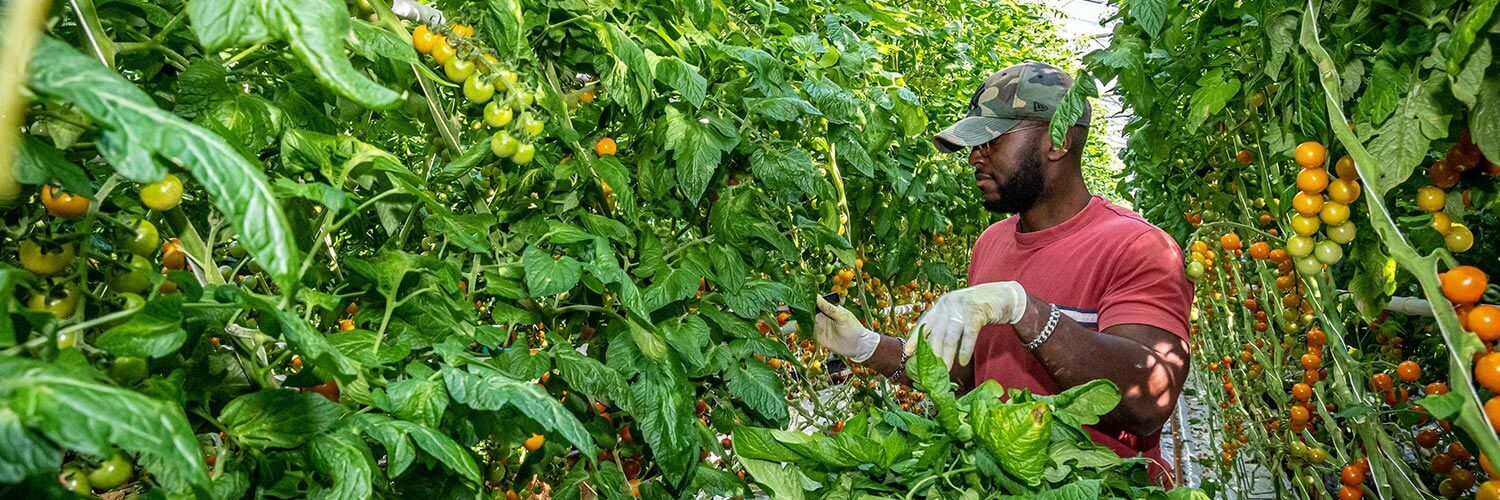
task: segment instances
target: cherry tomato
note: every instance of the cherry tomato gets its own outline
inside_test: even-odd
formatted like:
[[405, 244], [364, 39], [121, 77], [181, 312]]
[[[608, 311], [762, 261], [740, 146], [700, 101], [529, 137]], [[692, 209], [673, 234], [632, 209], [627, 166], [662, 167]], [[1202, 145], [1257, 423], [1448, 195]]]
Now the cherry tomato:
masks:
[[1343, 224], [1347, 221], [1350, 215], [1350, 210], [1348, 206], [1344, 204], [1336, 202], [1327, 202], [1320, 212], [1319, 216], [1322, 221], [1330, 226]]
[[517, 74], [510, 70], [506, 69], [502, 69], [497, 72], [496, 77], [493, 82], [493, 85], [497, 91], [503, 92], [507, 92], [512, 89], [517, 88], [518, 80]]
[[1337, 494], [1338, 500], [1361, 500], [1363, 492], [1358, 486], [1351, 486], [1347, 484], [1339, 487]]
[[1324, 197], [1320, 194], [1313, 194], [1305, 192], [1298, 192], [1293, 199], [1293, 208], [1300, 214], [1304, 216], [1316, 216], [1322, 208], [1325, 202]]
[[578, 94], [577, 99], [578, 102], [584, 104], [590, 103], [594, 101], [596, 92], [592, 87], [588, 89], [583, 91]]
[[1357, 170], [1351, 156], [1344, 154], [1336, 163], [1335, 172], [1340, 179], [1355, 181], [1359, 178]]
[[605, 137], [597, 141], [595, 147], [596, 153], [600, 156], [616, 155], [617, 150], [617, 144], [615, 140], [609, 137]]
[[466, 38], [473, 37], [474, 33], [474, 27], [464, 24], [452, 24], [450, 27], [454, 34]]
[[463, 92], [465, 96], [470, 102], [477, 103], [485, 103], [490, 101], [494, 93], [494, 89], [492, 85], [485, 81], [477, 74], [471, 73], [463, 82]]
[[1265, 103], [1265, 95], [1261, 92], [1254, 92], [1247, 97], [1248, 104], [1253, 107], [1258, 107]]
[[138, 357], [122, 356], [115, 359], [110, 369], [110, 376], [122, 385], [132, 385], [144, 379], [148, 373], [148, 365], [145, 359]]
[[1309, 236], [1295, 236], [1287, 239], [1287, 244], [1286, 253], [1293, 257], [1304, 257], [1310, 255], [1314, 250], [1315, 242]]
[[1475, 500], [1500, 500], [1500, 479], [1491, 479], [1481, 484], [1475, 496]]
[[1199, 262], [1192, 262], [1188, 264], [1185, 272], [1189, 278], [1196, 280], [1202, 277], [1205, 272], [1205, 268], [1203, 264]]
[[[1296, 269], [1299, 274], [1305, 276], [1311, 276], [1316, 275], [1322, 271], [1323, 261], [1320, 257], [1323, 257], [1327, 251], [1324, 248], [1321, 241], [1315, 249], [1313, 256], [1304, 257], [1298, 258], [1295, 262]], [[1341, 258], [1341, 255], [1336, 256]]]
[[71, 243], [64, 243], [55, 250], [51, 251], [44, 251], [40, 244], [32, 240], [27, 240], [20, 243], [19, 250], [19, 259], [23, 268], [38, 275], [47, 276], [59, 273], [68, 267], [75, 258], [75, 246]]
[[1493, 396], [1484, 403], [1484, 411], [1488, 421], [1491, 425], [1493, 430], [1500, 431], [1500, 396]]
[[528, 452], [534, 452], [540, 449], [545, 443], [545, 436], [541, 434], [534, 434], [525, 440], [523, 446]]
[[1236, 157], [1236, 161], [1241, 165], [1248, 165], [1252, 162], [1254, 157], [1252, 152], [1246, 149], [1242, 149], [1237, 152]]
[[1430, 225], [1431, 228], [1440, 234], [1446, 236], [1450, 231], [1452, 227], [1451, 218], [1444, 212], [1441, 211], [1432, 213], [1433, 219]]
[[529, 164], [533, 159], [535, 155], [535, 146], [529, 143], [521, 143], [517, 145], [514, 155], [510, 159], [519, 165]]
[[436, 42], [433, 46], [430, 52], [431, 57], [439, 64], [444, 64], [456, 57], [456, 50], [447, 40], [445, 36], [441, 35], [436, 35]]
[[41, 191], [41, 200], [48, 213], [56, 217], [67, 220], [77, 220], [87, 214], [90, 204], [90, 200], [80, 195], [63, 192], [49, 184], [44, 184]]
[[518, 86], [514, 92], [511, 101], [512, 106], [519, 110], [526, 110], [534, 101], [535, 97], [533, 93], [527, 91], [523, 88]]
[[1415, 362], [1410, 360], [1406, 360], [1397, 365], [1397, 377], [1404, 382], [1415, 382], [1421, 377], [1421, 367]]
[[1291, 226], [1294, 233], [1301, 236], [1310, 236], [1316, 233], [1321, 225], [1320, 218], [1314, 215], [1299, 215], [1292, 217]]
[[1500, 338], [1500, 307], [1485, 304], [1474, 307], [1467, 315], [1467, 328], [1473, 332], [1486, 342], [1492, 342]]
[[1307, 460], [1314, 465], [1321, 465], [1325, 463], [1328, 455], [1326, 450], [1322, 448], [1309, 448], [1307, 455]]
[[173, 174], [167, 174], [165, 178], [161, 181], [145, 185], [140, 190], [140, 198], [143, 204], [152, 210], [161, 211], [168, 211], [180, 204], [183, 192], [183, 184], [179, 178]]
[[1487, 275], [1481, 270], [1472, 266], [1462, 265], [1453, 268], [1439, 276], [1444, 294], [1447, 299], [1457, 304], [1472, 304], [1478, 302], [1483, 295], [1488, 283]]
[[1472, 232], [1464, 225], [1453, 225], [1448, 233], [1444, 235], [1444, 242], [1446, 247], [1450, 252], [1457, 253], [1462, 253], [1471, 249], [1474, 243], [1474, 238]]
[[412, 41], [414, 49], [419, 53], [424, 54], [430, 54], [437, 45], [442, 40], [442, 36], [432, 32], [426, 25], [420, 25], [412, 32]]
[[447, 60], [443, 65], [445, 75], [452, 83], [462, 83], [475, 73], [476, 67], [475, 63], [471, 60], [458, 58], [454, 57]]
[[62, 296], [58, 297], [44, 292], [35, 293], [30, 298], [27, 305], [28, 309], [39, 312], [46, 312], [50, 313], [59, 320], [64, 320], [72, 316], [77, 309], [79, 294], [76, 286], [71, 283], [66, 283], [61, 286]]
[[1479, 383], [1492, 392], [1500, 392], [1500, 353], [1492, 353], [1484, 354], [1475, 364], [1474, 369], [1474, 374], [1475, 378]]
[[1292, 395], [1298, 400], [1304, 402], [1309, 401], [1313, 393], [1309, 384], [1299, 382], [1292, 387]]
[[506, 131], [502, 130], [493, 135], [490, 144], [491, 151], [497, 156], [503, 158], [508, 158], [515, 154], [518, 150], [519, 142]]
[[1340, 244], [1347, 244], [1355, 239], [1357, 232], [1355, 224], [1351, 222], [1345, 222], [1341, 224], [1328, 226], [1325, 230], [1328, 239]]
[[92, 496], [91, 485], [84, 472], [78, 469], [69, 467], [63, 470], [58, 478], [63, 488], [80, 495]]
[[1329, 177], [1325, 169], [1319, 168], [1309, 168], [1302, 171], [1297, 175], [1296, 184], [1302, 192], [1312, 194], [1320, 194], [1326, 189], [1329, 183]]
[[154, 254], [160, 242], [158, 229], [152, 223], [144, 219], [135, 219], [133, 224], [134, 228], [124, 245], [132, 254], [147, 256]]
[[1460, 181], [1460, 172], [1456, 170], [1445, 160], [1436, 160], [1429, 171], [1429, 179], [1432, 185], [1443, 189], [1453, 188]]
[[1416, 202], [1417, 207], [1425, 212], [1432, 213], [1442, 210], [1445, 204], [1445, 194], [1442, 189], [1434, 186], [1424, 186], [1417, 191]]
[[1270, 253], [1270, 247], [1268, 243], [1264, 242], [1257, 242], [1252, 244], [1249, 249], [1250, 251], [1251, 258], [1255, 260], [1264, 260], [1268, 258]]
[[121, 455], [116, 455], [101, 463], [99, 467], [88, 473], [88, 480], [93, 487], [103, 490], [110, 490], [121, 486], [130, 478], [132, 471], [132, 463]]
[[539, 119], [535, 118], [528, 113], [523, 113], [521, 119], [524, 132], [531, 137], [538, 137], [544, 132], [544, 123]]
[[498, 100], [492, 100], [483, 108], [483, 119], [488, 126], [495, 128], [503, 127], [509, 124], [512, 120], [514, 115], [512, 109]]
[[175, 248], [164, 250], [162, 258], [163, 268], [170, 270], [183, 270], [186, 266], [186, 254], [182, 251]]
[[340, 390], [336, 380], [330, 379], [323, 383], [302, 389], [303, 393], [310, 392], [320, 395], [336, 403], [340, 400]]
[[117, 270], [112, 281], [112, 285], [115, 291], [139, 294], [144, 293], [149, 290], [151, 284], [150, 277], [153, 267], [150, 261], [139, 255], [131, 255], [126, 270]]
[[1301, 143], [1297, 146], [1294, 152], [1296, 162], [1304, 168], [1308, 169], [1321, 167], [1326, 160], [1327, 155], [1327, 151], [1321, 143], [1314, 141], [1309, 141]]

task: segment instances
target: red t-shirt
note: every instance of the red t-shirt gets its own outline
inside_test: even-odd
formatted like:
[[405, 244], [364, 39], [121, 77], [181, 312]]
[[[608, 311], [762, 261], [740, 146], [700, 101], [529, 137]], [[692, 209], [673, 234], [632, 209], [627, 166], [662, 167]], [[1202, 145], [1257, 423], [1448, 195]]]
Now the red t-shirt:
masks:
[[[1120, 324], [1143, 324], [1160, 328], [1188, 340], [1189, 333], [1189, 311], [1194, 289], [1185, 276], [1181, 250], [1171, 237], [1136, 214], [1095, 195], [1083, 210], [1063, 223], [1041, 231], [1017, 232], [1018, 217], [1012, 216], [989, 227], [975, 243], [968, 275], [969, 286], [998, 281], [1017, 281], [1029, 294], [1052, 304], [1086, 328], [1098, 331]], [[1006, 388], [1024, 388], [1038, 394], [1056, 394], [1060, 388], [1037, 358], [1021, 344], [1011, 325], [989, 325], [982, 330], [975, 347], [975, 383], [993, 379]], [[1160, 431], [1142, 437], [1118, 429], [1090, 428], [1094, 441], [1106, 445], [1123, 457], [1146, 456], [1161, 467], [1152, 467], [1152, 476], [1160, 480], [1168, 469], [1159, 449]]]

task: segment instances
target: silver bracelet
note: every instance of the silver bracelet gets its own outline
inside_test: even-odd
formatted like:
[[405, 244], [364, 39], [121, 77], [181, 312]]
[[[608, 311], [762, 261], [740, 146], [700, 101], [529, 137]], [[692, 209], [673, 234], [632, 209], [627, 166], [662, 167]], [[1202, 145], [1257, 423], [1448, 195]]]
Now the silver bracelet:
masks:
[[899, 378], [904, 375], [905, 366], [909, 358], [905, 350], [906, 339], [899, 337], [894, 337], [899, 342], [902, 355], [897, 369], [890, 374], [888, 378], [893, 381], [899, 382]]
[[1025, 345], [1028, 350], [1034, 350], [1040, 347], [1050, 336], [1054, 330], [1061, 315], [1061, 311], [1054, 305], [1049, 304], [1051, 309], [1047, 323], [1041, 332], [1036, 338]]

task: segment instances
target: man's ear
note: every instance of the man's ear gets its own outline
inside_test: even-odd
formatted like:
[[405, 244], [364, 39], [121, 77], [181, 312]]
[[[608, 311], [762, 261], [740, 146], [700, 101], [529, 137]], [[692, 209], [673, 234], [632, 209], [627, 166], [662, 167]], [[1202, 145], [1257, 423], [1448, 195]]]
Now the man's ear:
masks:
[[1063, 137], [1063, 141], [1061, 145], [1052, 142], [1050, 132], [1044, 128], [1043, 130], [1049, 145], [1046, 156], [1049, 162], [1057, 162], [1064, 158], [1073, 147], [1072, 140], [1073, 134], [1069, 133], [1065, 133]]

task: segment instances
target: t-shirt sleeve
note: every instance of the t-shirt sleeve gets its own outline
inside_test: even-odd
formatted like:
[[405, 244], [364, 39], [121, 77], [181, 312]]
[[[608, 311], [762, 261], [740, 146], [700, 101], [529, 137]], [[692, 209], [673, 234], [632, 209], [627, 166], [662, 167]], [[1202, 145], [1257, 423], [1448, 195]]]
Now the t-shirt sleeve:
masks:
[[1142, 324], [1157, 327], [1185, 339], [1189, 338], [1189, 312], [1193, 295], [1193, 286], [1185, 275], [1181, 251], [1174, 241], [1160, 230], [1152, 230], [1135, 238], [1125, 249], [1107, 281], [1106, 290], [1101, 300], [1098, 326], [1101, 331], [1115, 325], [1128, 324]]

